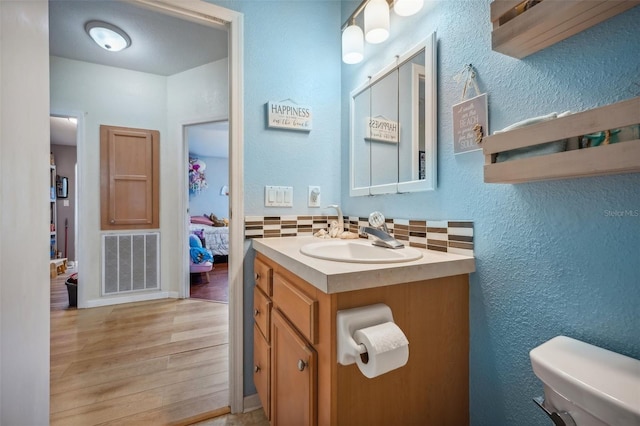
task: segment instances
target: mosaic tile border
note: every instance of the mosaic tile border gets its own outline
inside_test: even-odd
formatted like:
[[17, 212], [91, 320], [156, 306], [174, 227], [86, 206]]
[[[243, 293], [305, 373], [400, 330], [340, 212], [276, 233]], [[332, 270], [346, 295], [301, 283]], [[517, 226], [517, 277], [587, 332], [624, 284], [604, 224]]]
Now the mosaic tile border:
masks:
[[[472, 221], [422, 220], [392, 219], [386, 218], [386, 225], [392, 235], [398, 240], [403, 242], [408, 246], [472, 256], [474, 255], [474, 234]], [[311, 236], [321, 229], [327, 229], [331, 222], [339, 218], [335, 215], [308, 215], [302, 216], [289, 215], [285, 216], [245, 216], [245, 239], [296, 236]], [[363, 226], [368, 226], [368, 218], [353, 216], [344, 216], [345, 229], [355, 233]], [[361, 239], [367, 236], [360, 235]]]

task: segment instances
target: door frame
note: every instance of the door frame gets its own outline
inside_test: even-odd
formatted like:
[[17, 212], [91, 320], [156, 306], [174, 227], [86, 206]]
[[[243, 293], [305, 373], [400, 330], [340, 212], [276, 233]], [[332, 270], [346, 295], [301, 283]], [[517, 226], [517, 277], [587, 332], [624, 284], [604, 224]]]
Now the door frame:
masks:
[[[231, 413], [238, 413], [244, 411], [243, 364], [243, 277], [244, 238], [243, 157], [244, 146], [243, 133], [244, 118], [243, 113], [243, 64], [244, 52], [243, 47], [244, 17], [242, 13], [200, 0], [164, 0], [160, 2], [152, 0], [127, 0], [133, 4], [183, 19], [227, 28], [229, 36], [229, 135], [230, 147], [229, 158], [230, 178], [229, 185], [230, 189], [229, 228], [230, 239], [229, 248], [229, 393]], [[186, 160], [178, 159], [182, 163], [177, 166], [179, 170], [183, 170], [183, 183], [180, 190], [187, 192], [187, 177]], [[187, 259], [188, 253], [187, 243], [179, 246], [178, 258]], [[178, 220], [184, 227], [187, 222], [186, 208], [181, 208]]]

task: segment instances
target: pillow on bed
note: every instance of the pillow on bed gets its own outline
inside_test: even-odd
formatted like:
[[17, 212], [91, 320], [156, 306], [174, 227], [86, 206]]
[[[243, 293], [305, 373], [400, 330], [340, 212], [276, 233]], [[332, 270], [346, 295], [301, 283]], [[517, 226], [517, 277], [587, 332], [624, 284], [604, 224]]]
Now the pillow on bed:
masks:
[[204, 216], [191, 216], [191, 220], [190, 218], [191, 223], [204, 225], [213, 226], [214, 222], [212, 221], [208, 218]]

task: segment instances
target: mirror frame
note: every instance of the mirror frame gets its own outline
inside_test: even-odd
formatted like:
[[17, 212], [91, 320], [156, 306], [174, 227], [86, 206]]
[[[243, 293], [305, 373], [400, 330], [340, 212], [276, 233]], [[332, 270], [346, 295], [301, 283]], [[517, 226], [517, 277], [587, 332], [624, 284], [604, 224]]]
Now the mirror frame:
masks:
[[[350, 129], [349, 133], [350, 155], [349, 169], [350, 183], [350, 196], [358, 196], [414, 192], [435, 190], [437, 186], [437, 82], [436, 35], [434, 31], [426, 38], [373, 76], [364, 84], [353, 90], [350, 94]], [[355, 187], [355, 154], [354, 150], [355, 116], [355, 97], [371, 87], [377, 82], [395, 70], [397, 70], [411, 58], [419, 53], [423, 48], [425, 52], [425, 61], [424, 65], [425, 75], [425, 114], [424, 118], [425, 128], [425, 178], [376, 186]], [[413, 149], [416, 160], [418, 153], [417, 143], [418, 133], [415, 129], [418, 125], [418, 110], [419, 96], [412, 96], [413, 118], [411, 125], [414, 140]], [[413, 77], [412, 84], [419, 83], [419, 79]]]

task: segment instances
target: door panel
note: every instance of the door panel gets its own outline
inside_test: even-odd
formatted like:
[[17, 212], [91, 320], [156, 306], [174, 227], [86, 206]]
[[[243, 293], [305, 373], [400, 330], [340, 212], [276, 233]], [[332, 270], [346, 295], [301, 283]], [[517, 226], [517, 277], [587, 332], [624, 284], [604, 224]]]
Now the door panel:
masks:
[[272, 417], [273, 425], [284, 426], [317, 425], [317, 355], [315, 351], [283, 317], [278, 310], [274, 308], [272, 315]]
[[101, 158], [101, 230], [129, 229], [146, 229], [159, 228], [159, 132], [154, 130], [124, 128], [101, 125], [100, 130]]

